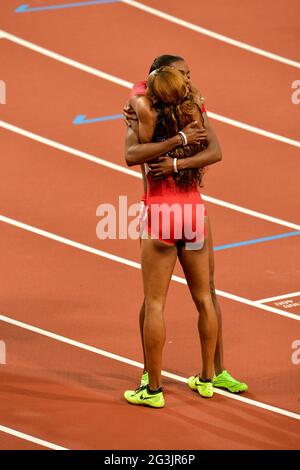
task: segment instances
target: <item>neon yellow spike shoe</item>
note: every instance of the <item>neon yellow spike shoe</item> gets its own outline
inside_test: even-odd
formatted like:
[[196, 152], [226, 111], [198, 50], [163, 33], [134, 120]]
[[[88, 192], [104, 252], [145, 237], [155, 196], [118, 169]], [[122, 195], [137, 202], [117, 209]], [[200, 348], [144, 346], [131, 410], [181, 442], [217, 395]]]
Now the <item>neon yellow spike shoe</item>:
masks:
[[147, 370], [146, 372], [143, 372], [141, 379], [141, 381], [140, 386], [144, 386], [149, 384], [149, 378]]
[[137, 405], [143, 405], [152, 407], [157, 408], [161, 408], [165, 406], [165, 402], [162, 390], [156, 393], [149, 393], [147, 385], [143, 386], [134, 391], [129, 390], [124, 393], [124, 397], [129, 403]]
[[218, 388], [222, 388], [226, 389], [232, 393], [237, 393], [244, 392], [248, 390], [248, 387], [246, 383], [240, 382], [231, 376], [232, 375], [225, 370], [223, 372], [213, 378], [213, 386]]
[[191, 390], [198, 391], [199, 394], [203, 397], [207, 398], [211, 398], [212, 397], [214, 393], [213, 389], [213, 385], [211, 381], [207, 382], [202, 382], [199, 377], [200, 376], [192, 376], [188, 378], [188, 385]]

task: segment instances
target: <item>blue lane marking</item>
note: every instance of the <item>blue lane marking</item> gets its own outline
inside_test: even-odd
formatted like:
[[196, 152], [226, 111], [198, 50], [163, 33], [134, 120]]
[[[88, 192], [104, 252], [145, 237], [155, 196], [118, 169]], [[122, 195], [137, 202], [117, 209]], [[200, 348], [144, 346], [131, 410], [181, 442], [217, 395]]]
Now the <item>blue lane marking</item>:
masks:
[[18, 7], [15, 10], [16, 13], [22, 13], [35, 11], [48, 10], [64, 8], [68, 8], [93, 5], [99, 4], [116, 3], [120, 2], [120, 0], [92, 0], [94, 1], [78, 2], [68, 4], [64, 4], [48, 6], [38, 7], [31, 7], [27, 4], [22, 4]]
[[89, 119], [88, 118], [87, 120], [85, 115], [79, 115], [73, 120], [73, 124], [77, 125], [82, 124], [87, 124], [112, 120], [123, 118], [123, 115], [121, 114], [115, 114], [117, 115], [105, 116], [97, 118]]
[[294, 232], [289, 232], [277, 235], [266, 237], [259, 238], [246, 241], [239, 242], [225, 245], [221, 245], [214, 248], [214, 251], [218, 251], [231, 248], [259, 243], [288, 237], [300, 235], [300, 231], [292, 231]]

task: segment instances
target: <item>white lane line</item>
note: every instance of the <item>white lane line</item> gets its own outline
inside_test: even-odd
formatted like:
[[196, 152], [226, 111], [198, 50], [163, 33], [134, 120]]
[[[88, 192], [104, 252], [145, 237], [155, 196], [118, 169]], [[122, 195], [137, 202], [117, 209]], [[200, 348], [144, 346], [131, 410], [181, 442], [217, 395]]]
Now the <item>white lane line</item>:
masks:
[[161, 11], [159, 10], [134, 0], [121, 0], [123, 3], [170, 22], [209, 37], [222, 42], [261, 56], [293, 67], [300, 68], [300, 63], [298, 62], [268, 51], [259, 48], [243, 42], [236, 40], [224, 35], [215, 32], [202, 27]]
[[[11, 318], [0, 314], [0, 321], [4, 322], [29, 331], [36, 333], [61, 342], [105, 357], [111, 359], [142, 369], [143, 369], [143, 364], [139, 362], [109, 352], [57, 334]], [[296, 413], [244, 397], [220, 390], [215, 388], [215, 393], [234, 400], [269, 411], [288, 417], [298, 420], [300, 420], [300, 415]], [[162, 371], [162, 375], [180, 382], [184, 383], [188, 382], [186, 378], [170, 373], [166, 371]]]
[[[27, 48], [53, 59], [98, 77], [129, 89], [132, 89], [133, 83], [86, 65], [40, 46], [6, 32], [0, 30], [0, 34], [3, 34], [5, 39], [9, 40], [19, 45]], [[285, 137], [250, 125], [212, 112], [208, 112], [208, 116], [212, 118], [227, 124], [267, 138], [297, 147], [300, 147], [300, 142], [296, 140]]]
[[[44, 137], [11, 124], [0, 120], [0, 127], [46, 145], [78, 157], [120, 172], [140, 179], [142, 178], [141, 174], [138, 172], [108, 161], [99, 157], [97, 157], [69, 146], [65, 145]], [[251, 216], [273, 223], [293, 229], [300, 230], [300, 225], [274, 217], [249, 209], [209, 196], [202, 194], [202, 198], [207, 202]]]
[[300, 296], [300, 291], [292, 293], [291, 293], [278, 296], [267, 298], [254, 301], [257, 303], [267, 303], [273, 301], [278, 300]]
[[300, 225], [274, 217], [270, 216], [266, 214], [242, 207], [235, 204], [231, 203], [209, 196], [205, 195], [201, 193], [202, 198], [206, 201], [210, 203], [214, 204], [239, 212], [273, 223], [287, 227], [296, 230], [300, 230]]
[[88, 73], [96, 76], [103, 79], [127, 88], [132, 89], [133, 83], [127, 81], [106, 73], [97, 69], [81, 63], [75, 60], [69, 58], [28, 41], [20, 38], [5, 31], [0, 30], [0, 34], [2, 34], [4, 38], [13, 42], [23, 47], [25, 47], [34, 51], [50, 58]]
[[[216, 293], [220, 296], [243, 304], [258, 308], [265, 307], [262, 309], [282, 316], [288, 318], [298, 321], [300, 321], [300, 316], [295, 314], [289, 313], [277, 308], [264, 305], [239, 296], [216, 289]], [[186, 279], [180, 277], [173, 274], [172, 279], [174, 281], [186, 285]], [[1, 222], [1, 215], [0, 220]]]
[[136, 171], [130, 169], [117, 164], [115, 164], [99, 157], [94, 156], [85, 152], [78, 150], [74, 148], [57, 142], [39, 135], [18, 127], [1, 120], [0, 121], [0, 127], [23, 136], [24, 137], [29, 138], [33, 140], [56, 149], [89, 161], [122, 173], [139, 178], [142, 178], [141, 174]]
[[62, 447], [44, 440], [35, 437], [15, 430], [2, 425], [0, 425], [0, 432], [6, 433], [16, 437], [48, 448], [54, 450], [69, 450], [69, 449]]
[[0, 222], [6, 223], [27, 231], [34, 233], [41, 236], [58, 242], [89, 253], [123, 264], [134, 268], [141, 269], [141, 265], [138, 263], [106, 252], [75, 241], [66, 238], [52, 233], [15, 220], [2, 215], [0, 215]]
[[251, 125], [246, 124], [236, 120], [222, 116], [212, 112], [208, 111], [207, 114], [210, 118], [235, 127], [269, 138], [276, 141], [300, 148], [300, 141], [295, 140], [261, 129]]
[[[141, 264], [112, 254], [66, 238], [16, 220], [2, 215], [0, 215], [0, 222], [2, 222], [44, 237], [83, 251], [105, 258], [137, 269], [141, 269]], [[257, 303], [239, 296], [219, 290], [216, 290], [217, 295], [235, 301], [266, 311], [271, 312], [284, 317], [298, 321], [300, 321], [300, 316], [287, 312], [262, 304]], [[171, 280], [186, 285], [186, 279], [173, 275]]]

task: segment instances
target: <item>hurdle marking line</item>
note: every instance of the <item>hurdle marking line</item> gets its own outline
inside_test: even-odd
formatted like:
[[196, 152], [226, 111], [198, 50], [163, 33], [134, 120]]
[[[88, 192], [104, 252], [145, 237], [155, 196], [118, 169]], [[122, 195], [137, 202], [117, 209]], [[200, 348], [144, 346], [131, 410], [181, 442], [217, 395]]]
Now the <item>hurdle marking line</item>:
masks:
[[254, 301], [257, 303], [266, 303], [278, 300], [295, 297], [300, 296], [300, 291], [292, 293], [289, 294], [285, 294], [268, 298], [266, 298]]

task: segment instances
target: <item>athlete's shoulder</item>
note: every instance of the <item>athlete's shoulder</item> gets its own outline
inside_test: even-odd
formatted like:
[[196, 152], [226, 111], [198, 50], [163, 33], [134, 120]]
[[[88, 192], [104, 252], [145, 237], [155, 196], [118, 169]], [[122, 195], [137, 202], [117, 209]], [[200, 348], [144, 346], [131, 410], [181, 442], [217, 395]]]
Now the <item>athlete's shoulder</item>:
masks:
[[129, 103], [132, 108], [133, 108], [136, 113], [137, 111], [138, 110], [144, 110], [146, 111], [151, 109], [152, 107], [152, 102], [150, 98], [146, 95], [135, 95], [129, 99]]
[[145, 95], [146, 91], [146, 80], [142, 81], [141, 81], [134, 84], [131, 91], [130, 96], [131, 97], [141, 95]]
[[139, 119], [144, 119], [151, 118], [156, 115], [155, 111], [152, 106], [152, 102], [150, 98], [146, 95], [145, 96], [141, 96], [136, 99], [135, 108], [137, 114]]
[[196, 104], [197, 104], [200, 109], [202, 113], [204, 113], [206, 112], [205, 99], [199, 89], [198, 89], [193, 85], [192, 84], [191, 89], [192, 93]]

